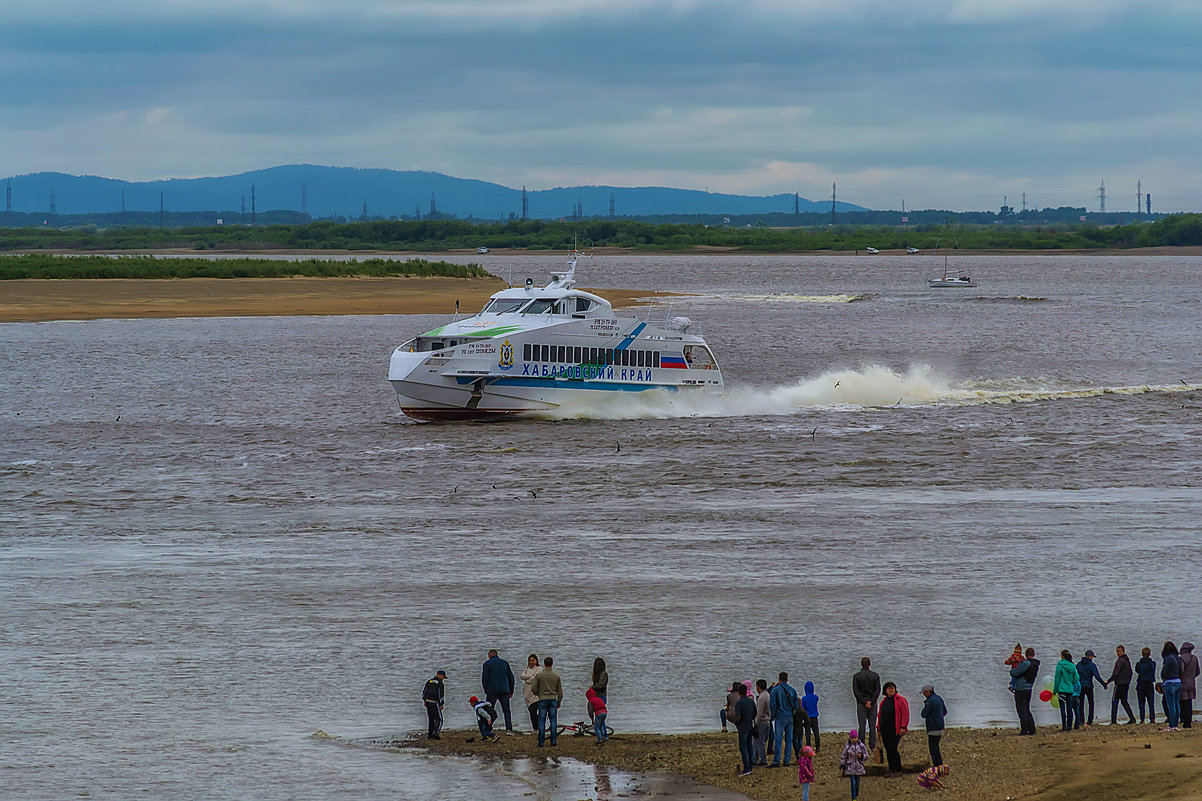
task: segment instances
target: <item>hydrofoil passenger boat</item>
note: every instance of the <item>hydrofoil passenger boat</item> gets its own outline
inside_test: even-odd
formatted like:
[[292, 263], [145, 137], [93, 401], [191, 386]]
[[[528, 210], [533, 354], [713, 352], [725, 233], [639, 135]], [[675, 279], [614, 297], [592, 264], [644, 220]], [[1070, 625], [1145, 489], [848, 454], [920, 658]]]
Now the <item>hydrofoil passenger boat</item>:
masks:
[[397, 347], [391, 357], [389, 376], [404, 415], [423, 420], [483, 420], [555, 409], [575, 398], [598, 398], [657, 390], [672, 392], [722, 392], [722, 374], [697, 325], [684, 316], [656, 321], [618, 314], [604, 297], [574, 288], [574, 273], [579, 254], [574, 250], [564, 273], [554, 274], [546, 286], [537, 286], [528, 278], [524, 287], [511, 287], [494, 294], [480, 313], [428, 331]]

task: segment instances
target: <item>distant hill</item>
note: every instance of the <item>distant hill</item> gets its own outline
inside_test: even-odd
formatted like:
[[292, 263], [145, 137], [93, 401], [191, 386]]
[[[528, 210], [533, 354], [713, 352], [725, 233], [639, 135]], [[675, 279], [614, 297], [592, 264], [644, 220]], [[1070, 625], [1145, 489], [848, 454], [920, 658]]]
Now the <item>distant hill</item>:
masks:
[[[365, 201], [369, 217], [429, 216], [432, 194], [438, 214], [463, 218], [500, 219], [521, 215], [521, 189], [429, 172], [300, 165], [286, 165], [229, 176], [139, 182], [47, 172], [15, 176], [0, 181], [11, 184], [13, 212], [47, 214], [53, 192], [58, 216], [122, 211], [122, 192], [126, 211], [158, 212], [161, 200], [169, 212], [240, 212], [244, 201], [247, 215], [253, 209], [260, 214], [274, 210], [301, 210], [302, 183], [306, 188], [309, 214], [315, 218], [337, 216], [359, 218]], [[794, 211], [794, 195], [748, 196], [659, 187], [580, 186], [528, 191], [529, 217], [536, 219], [570, 218], [578, 202], [585, 217], [607, 216], [612, 192], [617, 216], [700, 214], [751, 215]], [[830, 212], [830, 203], [799, 199], [800, 212]], [[839, 202], [838, 211], [864, 211], [863, 207]]]

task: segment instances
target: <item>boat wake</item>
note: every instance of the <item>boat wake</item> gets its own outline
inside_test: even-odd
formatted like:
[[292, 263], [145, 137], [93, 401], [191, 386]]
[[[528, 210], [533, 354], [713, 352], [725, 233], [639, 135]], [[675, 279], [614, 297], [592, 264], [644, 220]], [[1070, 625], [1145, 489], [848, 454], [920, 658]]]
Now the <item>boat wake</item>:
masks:
[[763, 302], [798, 303], [850, 303], [870, 299], [877, 296], [873, 293], [851, 294], [841, 293], [822, 295], [809, 295], [790, 293], [765, 293], [763, 294], [741, 294], [697, 295], [689, 296], [689, 301], [740, 301]]
[[1100, 387], [1056, 387], [1053, 382], [1025, 380], [952, 382], [936, 374], [930, 366], [917, 365], [902, 373], [883, 366], [869, 366], [856, 370], [833, 371], [789, 385], [770, 388], [733, 388], [720, 395], [650, 391], [619, 397], [575, 400], [552, 411], [531, 415], [541, 419], [665, 419], [695, 417], [779, 416], [815, 409], [851, 410], [871, 408], [1009, 404], [1115, 395], [1200, 391], [1202, 384], [1181, 382], [1177, 384]]

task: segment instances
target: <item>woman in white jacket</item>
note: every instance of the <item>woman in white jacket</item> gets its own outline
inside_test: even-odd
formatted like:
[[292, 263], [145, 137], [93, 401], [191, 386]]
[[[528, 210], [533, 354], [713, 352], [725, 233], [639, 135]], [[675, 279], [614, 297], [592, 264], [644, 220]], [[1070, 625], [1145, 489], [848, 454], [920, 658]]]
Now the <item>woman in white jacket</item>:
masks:
[[538, 731], [537, 712], [538, 697], [532, 690], [535, 676], [544, 669], [535, 654], [531, 654], [528, 658], [528, 666], [519, 674], [523, 684], [523, 699], [528, 708], [533, 730]]

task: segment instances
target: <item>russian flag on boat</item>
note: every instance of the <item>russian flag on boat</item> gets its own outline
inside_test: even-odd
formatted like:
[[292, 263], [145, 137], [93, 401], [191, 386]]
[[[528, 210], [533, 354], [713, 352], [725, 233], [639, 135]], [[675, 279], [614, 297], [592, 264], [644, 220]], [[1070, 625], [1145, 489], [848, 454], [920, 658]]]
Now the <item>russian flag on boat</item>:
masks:
[[687, 365], [683, 357], [679, 355], [662, 354], [660, 361], [660, 366], [664, 368], [687, 369]]

